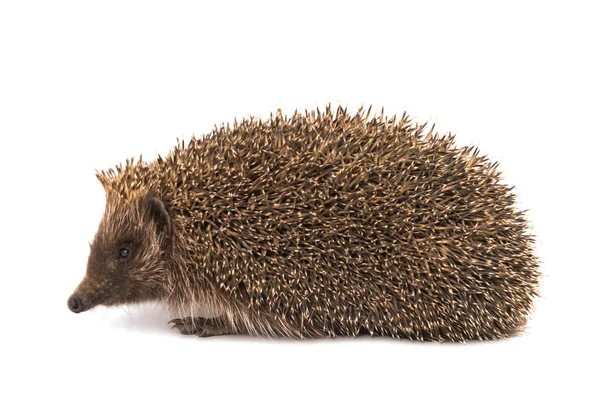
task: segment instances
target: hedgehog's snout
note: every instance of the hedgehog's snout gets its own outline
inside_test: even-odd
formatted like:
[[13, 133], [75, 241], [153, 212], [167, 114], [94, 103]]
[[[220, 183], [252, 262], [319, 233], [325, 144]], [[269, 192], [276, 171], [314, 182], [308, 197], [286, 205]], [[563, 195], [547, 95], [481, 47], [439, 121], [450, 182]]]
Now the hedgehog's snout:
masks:
[[69, 298], [67, 302], [67, 304], [70, 310], [75, 313], [79, 313], [85, 311], [85, 306], [82, 299], [77, 295], [76, 294], [72, 294]]

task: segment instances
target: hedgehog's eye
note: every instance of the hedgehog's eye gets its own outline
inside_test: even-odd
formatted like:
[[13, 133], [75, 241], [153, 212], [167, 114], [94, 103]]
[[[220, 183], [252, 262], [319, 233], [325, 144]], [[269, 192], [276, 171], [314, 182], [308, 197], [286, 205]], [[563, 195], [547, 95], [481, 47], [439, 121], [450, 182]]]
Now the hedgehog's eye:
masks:
[[119, 250], [118, 257], [120, 261], [126, 261], [130, 258], [131, 254], [131, 251], [129, 247], [121, 247]]

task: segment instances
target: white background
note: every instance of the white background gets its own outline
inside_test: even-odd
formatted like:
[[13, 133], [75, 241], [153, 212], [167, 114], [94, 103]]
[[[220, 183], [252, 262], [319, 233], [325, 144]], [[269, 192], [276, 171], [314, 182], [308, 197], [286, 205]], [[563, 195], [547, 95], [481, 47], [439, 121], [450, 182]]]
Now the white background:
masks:
[[[0, 8], [1, 291], [0, 400], [278, 400], [327, 401], [426, 400], [599, 400], [598, 383], [598, 200], [598, 114], [600, 109], [599, 14], [593, 2], [411, 2], [181, 2], [1, 1]], [[177, 139], [207, 133], [213, 125], [250, 115], [267, 116], [274, 110], [324, 106], [329, 102], [355, 108], [372, 104], [390, 114], [407, 111], [419, 121], [435, 122], [439, 130], [456, 132], [460, 145], [474, 144], [500, 162], [507, 182], [515, 185], [522, 208], [528, 208], [545, 274], [542, 296], [525, 335], [505, 341], [456, 345], [364, 338], [297, 342], [233, 337], [202, 339], [181, 336], [166, 325], [167, 315], [159, 306], [97, 309], [77, 316], [68, 311], [66, 301], [84, 273], [90, 241], [103, 211], [104, 194], [93, 173], [141, 153], [147, 160], [168, 152]]]

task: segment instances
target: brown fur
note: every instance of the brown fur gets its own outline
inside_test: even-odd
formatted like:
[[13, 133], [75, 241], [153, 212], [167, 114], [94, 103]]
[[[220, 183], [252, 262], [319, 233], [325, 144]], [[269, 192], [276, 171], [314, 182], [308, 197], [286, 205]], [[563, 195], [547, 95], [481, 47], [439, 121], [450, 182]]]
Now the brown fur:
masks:
[[[289, 119], [278, 114], [265, 122], [250, 119], [214, 130], [208, 137], [180, 144], [166, 157], [147, 163], [140, 160], [97, 174], [107, 193], [107, 208], [92, 246], [86, 277], [76, 292], [88, 308], [98, 304], [110, 305], [154, 300], [166, 303], [179, 318], [171, 322], [182, 332], [206, 336], [230, 333], [290, 337], [355, 336], [361, 333], [424, 340], [494, 339], [509, 336], [523, 327], [538, 289], [538, 262], [523, 213], [514, 207], [515, 195], [502, 183], [496, 166], [474, 148], [455, 148], [453, 136], [440, 136], [412, 123], [408, 117], [387, 119], [327, 108], [326, 113], [297, 113]], [[132, 245], [132, 259], [123, 264], [116, 255], [122, 244]], [[197, 317], [200, 308], [208, 309], [216, 317], [205, 319]]]

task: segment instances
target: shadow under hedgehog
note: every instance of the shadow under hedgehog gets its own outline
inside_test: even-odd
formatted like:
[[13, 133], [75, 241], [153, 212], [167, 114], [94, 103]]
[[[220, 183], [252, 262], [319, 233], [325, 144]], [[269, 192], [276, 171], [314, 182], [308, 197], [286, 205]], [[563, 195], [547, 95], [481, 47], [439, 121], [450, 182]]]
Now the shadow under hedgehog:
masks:
[[454, 341], [497, 339], [513, 335], [523, 328], [538, 292], [539, 266], [525, 214], [516, 208], [513, 190], [502, 182], [497, 166], [472, 147], [456, 147], [453, 135], [440, 135], [405, 116], [389, 118], [360, 110], [355, 114], [328, 106], [325, 111], [297, 112], [289, 118], [278, 112], [266, 121], [249, 118], [230, 126], [225, 124], [205, 137], [179, 143], [166, 157], [150, 162], [128, 160], [126, 164], [96, 174], [106, 191], [106, 209], [91, 247], [86, 275], [67, 303], [76, 314], [101, 304], [107, 306], [152, 301], [163, 302], [177, 318], [170, 322], [182, 333], [200, 335], [247, 334], [268, 337], [313, 338], [367, 334], [419, 340]]

